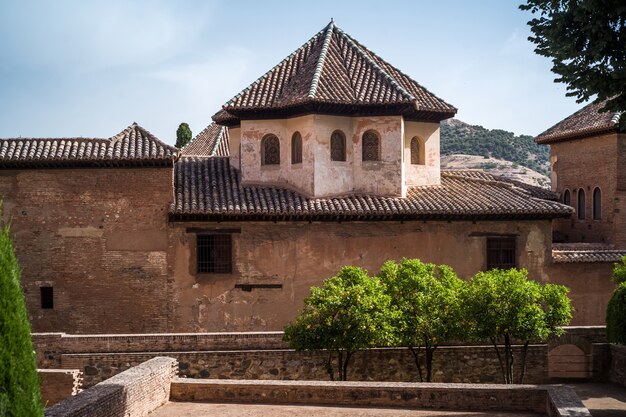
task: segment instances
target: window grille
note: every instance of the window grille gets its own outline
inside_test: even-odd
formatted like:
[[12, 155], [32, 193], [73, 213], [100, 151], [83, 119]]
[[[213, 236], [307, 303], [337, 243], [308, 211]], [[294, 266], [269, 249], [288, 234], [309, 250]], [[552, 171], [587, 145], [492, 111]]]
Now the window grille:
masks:
[[264, 136], [261, 142], [262, 158], [262, 165], [280, 165], [280, 145], [278, 137], [272, 134]]
[[372, 130], [368, 130], [363, 134], [362, 139], [362, 161], [376, 161], [380, 160], [379, 142], [379, 138], [377, 133]]
[[53, 287], [40, 287], [41, 308], [44, 309], [53, 309], [54, 306]]
[[302, 163], [302, 138], [300, 132], [295, 132], [292, 137], [291, 150], [291, 163], [294, 164]]
[[346, 142], [345, 135], [340, 131], [334, 131], [331, 136], [331, 161], [346, 161]]
[[217, 234], [215, 235], [197, 235], [197, 273], [232, 273], [232, 238], [230, 234]]
[[601, 191], [597, 186], [594, 190], [593, 195], [593, 219], [596, 220], [600, 220], [601, 218]]
[[579, 189], [578, 194], [578, 205], [577, 209], [578, 219], [583, 220], [586, 218], [586, 210], [585, 203], [586, 205], [585, 197], [585, 193], [583, 189]]
[[420, 145], [419, 141], [417, 137], [413, 137], [410, 144], [411, 165], [416, 165], [420, 164]]
[[488, 270], [496, 268], [499, 269], [510, 269], [516, 267], [516, 244], [515, 237], [501, 237], [495, 238], [487, 238], [487, 268]]

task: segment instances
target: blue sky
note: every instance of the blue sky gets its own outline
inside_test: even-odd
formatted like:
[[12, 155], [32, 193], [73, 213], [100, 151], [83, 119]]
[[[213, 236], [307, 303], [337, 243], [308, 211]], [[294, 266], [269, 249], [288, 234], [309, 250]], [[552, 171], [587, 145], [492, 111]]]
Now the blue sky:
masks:
[[333, 18], [338, 26], [443, 99], [459, 108], [458, 118], [469, 123], [536, 135], [581, 107], [574, 99], [565, 97], [565, 85], [554, 83], [549, 59], [535, 55], [532, 44], [527, 41], [529, 13], [518, 10], [518, 1], [451, 1], [317, 1], [313, 2], [277, 1], [66, 1], [1, 1], [0, 10], [0, 137], [110, 137], [135, 121], [168, 143], [174, 143], [176, 128], [181, 121], [189, 122], [194, 135], [205, 127], [221, 105], [309, 39]]

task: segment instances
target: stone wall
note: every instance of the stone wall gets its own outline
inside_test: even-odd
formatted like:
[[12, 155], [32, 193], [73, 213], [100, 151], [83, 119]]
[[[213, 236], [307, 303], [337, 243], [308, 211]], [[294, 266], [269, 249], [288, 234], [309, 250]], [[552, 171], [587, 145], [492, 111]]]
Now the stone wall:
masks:
[[613, 382], [626, 386], [626, 345], [621, 345], [611, 344], [610, 347], [611, 360], [610, 379]]
[[45, 417], [143, 417], [169, 400], [171, 383], [177, 372], [176, 361], [170, 358], [157, 357], [119, 374], [50, 408], [46, 409]]
[[77, 369], [38, 369], [38, 373], [40, 378], [41, 395], [44, 405], [48, 407], [53, 405], [80, 392], [82, 387], [82, 372]]
[[[179, 361], [180, 376], [194, 378], [298, 380], [329, 380], [325, 365], [327, 354], [320, 352], [296, 352], [292, 350], [255, 350], [251, 351], [174, 352], [162, 353], [93, 353], [61, 355], [61, 367], [84, 369], [84, 386], [91, 386], [116, 374], [156, 356], [165, 355], [175, 358]], [[502, 379], [498, 362], [493, 348], [489, 346], [447, 346], [437, 348], [434, 356], [433, 369], [433, 382], [476, 383], [500, 383]], [[373, 349], [356, 353], [351, 361], [348, 376], [349, 380], [380, 381], [419, 381], [418, 373], [411, 353], [406, 349]], [[544, 383], [548, 381], [546, 345], [530, 346], [524, 383]], [[518, 376], [519, 367], [514, 370]]]
[[[11, 232], [22, 271], [21, 278], [33, 331], [64, 331], [74, 333], [97, 333], [162, 332], [168, 330], [168, 315], [173, 303], [169, 288], [171, 276], [168, 270], [170, 264], [167, 228], [167, 211], [173, 196], [172, 167], [158, 168], [104, 168], [0, 170], [0, 196], [3, 201], [3, 219], [11, 222]], [[53, 309], [44, 309], [41, 304], [40, 287], [53, 287]]]

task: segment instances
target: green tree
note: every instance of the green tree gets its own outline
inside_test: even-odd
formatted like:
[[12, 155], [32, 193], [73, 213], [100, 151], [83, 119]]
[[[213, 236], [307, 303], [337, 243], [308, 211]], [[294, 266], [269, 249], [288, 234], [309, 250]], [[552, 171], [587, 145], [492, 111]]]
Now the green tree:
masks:
[[464, 329], [463, 298], [466, 287], [465, 281], [461, 280], [450, 267], [443, 265], [426, 264], [417, 259], [404, 259], [399, 263], [388, 261], [382, 267], [379, 276], [392, 300], [394, 308], [399, 311], [394, 321], [397, 345], [407, 347], [413, 355], [418, 371], [420, 382], [424, 381], [419, 352], [424, 349], [426, 375], [425, 380], [429, 383], [432, 379], [432, 363], [434, 352], [440, 344], [450, 340], [462, 338]]
[[[597, 101], [605, 101], [604, 111], [626, 111], [626, 33], [626, 3], [622, 0], [529, 0], [519, 7], [539, 16], [528, 22], [534, 35], [528, 39], [536, 45], [535, 53], [551, 58], [553, 64], [552, 71], [558, 75], [555, 81], [567, 84], [567, 96], [575, 96], [580, 104], [597, 94]], [[626, 113], [622, 113], [621, 126], [626, 126]]]
[[[528, 346], [531, 341], [545, 341], [551, 335], [561, 335], [565, 331], [560, 327], [569, 323], [572, 316], [571, 302], [567, 296], [569, 289], [561, 285], [549, 284], [542, 285], [535, 281], [529, 279], [526, 269], [494, 270], [480, 272], [473, 277], [468, 288], [467, 305], [469, 315], [472, 335], [476, 340], [490, 340], [496, 352], [505, 384], [514, 384], [513, 366], [515, 358], [513, 344], [516, 339], [523, 342], [521, 353], [519, 383], [523, 383]], [[504, 352], [499, 348], [504, 343]]]
[[[350, 359], [357, 351], [379, 345], [389, 345], [392, 336], [390, 300], [378, 278], [369, 277], [366, 271], [357, 267], [343, 267], [337, 275], [324, 281], [322, 287], [312, 287], [310, 296], [304, 299], [304, 306], [294, 323], [287, 324], [284, 337], [291, 348], [298, 350], [326, 350], [328, 354], [326, 366], [330, 379], [335, 381], [337, 373], [338, 380], [346, 381]], [[336, 359], [337, 371], [333, 368], [334, 356]]]
[[178, 128], [176, 134], [176, 138], [177, 138], [175, 146], [180, 149], [182, 148], [192, 140], [192, 131], [187, 123], [181, 123]]
[[23, 294], [20, 284], [20, 271], [9, 234], [9, 227], [0, 225], [0, 416], [14, 417], [33, 416], [43, 416], [43, 408], [40, 396], [39, 380], [36, 368], [35, 354], [33, 349], [28, 318]]
[[625, 282], [626, 282], [626, 256], [625, 256], [621, 258], [621, 263], [615, 263], [614, 265], [612, 279], [618, 284]]
[[606, 316], [606, 329], [608, 342], [626, 344], [626, 282], [622, 282], [617, 288], [608, 304]]

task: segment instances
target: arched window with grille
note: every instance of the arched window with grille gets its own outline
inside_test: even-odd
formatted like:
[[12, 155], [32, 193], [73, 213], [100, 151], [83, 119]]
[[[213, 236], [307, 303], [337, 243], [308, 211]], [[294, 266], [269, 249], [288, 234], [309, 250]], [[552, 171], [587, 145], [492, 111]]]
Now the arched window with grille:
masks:
[[578, 219], [583, 220], [586, 218], [586, 211], [585, 202], [586, 204], [585, 197], [585, 193], [583, 189], [582, 188], [578, 190], [578, 203], [577, 207]]
[[302, 138], [300, 132], [295, 132], [292, 137], [291, 144], [291, 164], [297, 164], [302, 163]]
[[280, 165], [280, 143], [278, 137], [272, 134], [268, 134], [263, 137], [261, 141], [261, 157], [262, 165]]
[[570, 191], [567, 189], [565, 189], [562, 199], [563, 204], [570, 206], [571, 206], [571, 198]]
[[363, 134], [362, 139], [362, 161], [380, 161], [380, 140], [379, 136], [377, 132], [373, 130], [368, 130]]
[[596, 187], [594, 190], [593, 195], [593, 219], [596, 220], [600, 220], [602, 216], [601, 211], [601, 192], [600, 188]]
[[330, 148], [331, 157], [331, 161], [346, 161], [346, 138], [343, 132], [339, 130], [335, 130], [331, 135]]
[[410, 144], [410, 159], [412, 165], [422, 165], [425, 163], [424, 156], [424, 151], [422, 148], [422, 143], [418, 137], [412, 137]]

